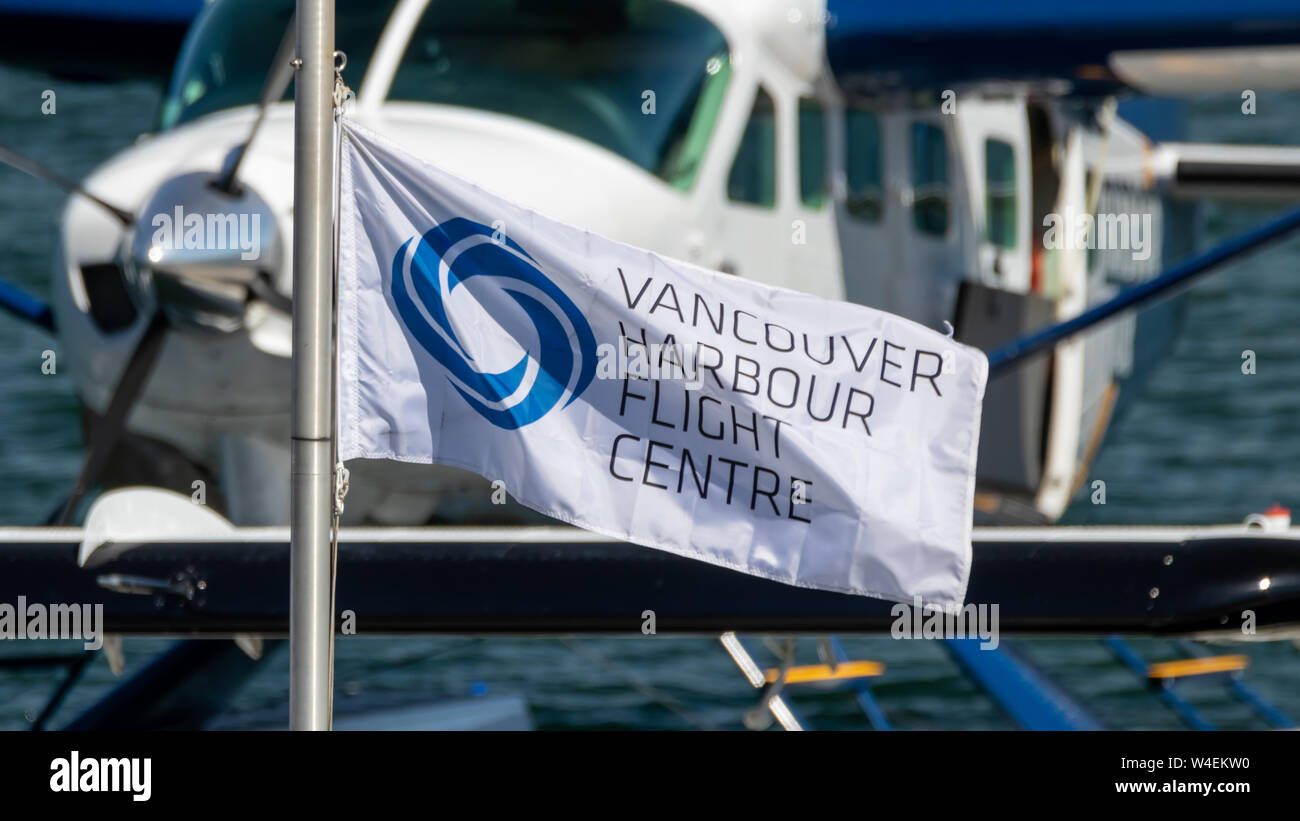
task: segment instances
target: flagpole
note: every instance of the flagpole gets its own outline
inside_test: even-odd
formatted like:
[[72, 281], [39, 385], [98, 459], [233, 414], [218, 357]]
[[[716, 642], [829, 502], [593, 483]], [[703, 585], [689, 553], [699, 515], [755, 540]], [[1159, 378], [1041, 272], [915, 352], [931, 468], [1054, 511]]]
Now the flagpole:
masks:
[[330, 728], [330, 642], [332, 638], [330, 528], [332, 505], [332, 364], [334, 350], [332, 324], [332, 181], [334, 9], [332, 0], [297, 0], [298, 67], [295, 91], [295, 157], [294, 168], [292, 453], [290, 636], [290, 729], [325, 730]]

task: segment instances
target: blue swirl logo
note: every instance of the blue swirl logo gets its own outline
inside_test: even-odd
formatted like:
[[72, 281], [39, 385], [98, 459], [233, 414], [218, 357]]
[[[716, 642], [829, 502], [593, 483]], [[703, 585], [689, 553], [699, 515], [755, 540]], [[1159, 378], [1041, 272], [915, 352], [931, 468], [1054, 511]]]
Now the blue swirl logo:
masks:
[[[447, 370], [448, 381], [472, 408], [497, 427], [515, 430], [542, 418], [567, 395], [563, 408], [581, 395], [595, 376], [596, 342], [588, 321], [563, 291], [545, 275], [536, 261], [508, 237], [494, 240], [492, 228], [464, 218], [454, 218], [438, 225], [420, 237], [412, 237], [402, 244], [393, 261], [391, 293], [401, 319], [417, 342]], [[536, 339], [511, 334], [523, 354], [513, 366], [499, 372], [483, 372], [459, 338], [448, 315], [446, 301], [457, 287], [474, 277], [493, 277], [505, 280], [500, 288], [532, 322]]]

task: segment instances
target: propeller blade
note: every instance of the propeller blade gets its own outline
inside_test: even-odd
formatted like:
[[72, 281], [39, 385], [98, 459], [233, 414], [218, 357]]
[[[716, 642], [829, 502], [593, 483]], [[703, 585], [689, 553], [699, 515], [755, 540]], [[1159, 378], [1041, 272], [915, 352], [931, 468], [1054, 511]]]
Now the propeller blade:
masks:
[[119, 221], [126, 227], [130, 227], [134, 222], [134, 216], [128, 212], [115, 206], [88, 192], [78, 183], [61, 175], [44, 165], [20, 154], [2, 143], [0, 143], [0, 161], [34, 177], [51, 183], [68, 193], [82, 196], [104, 209]]
[[247, 138], [233, 153], [217, 183], [217, 188], [228, 193], [232, 191], [240, 167], [249, 147], [259, 130], [268, 107], [283, 96], [288, 87], [293, 75], [292, 59], [296, 48], [296, 13], [290, 19], [265, 80], [256, 118]]
[[69, 524], [77, 506], [89, 488], [98, 478], [105, 468], [125, 428], [129, 414], [144, 387], [161, 351], [168, 324], [162, 313], [157, 312], [137, 344], [120, 377], [102, 418], [91, 433], [88, 449], [75, 485], [53, 524], [60, 525]]

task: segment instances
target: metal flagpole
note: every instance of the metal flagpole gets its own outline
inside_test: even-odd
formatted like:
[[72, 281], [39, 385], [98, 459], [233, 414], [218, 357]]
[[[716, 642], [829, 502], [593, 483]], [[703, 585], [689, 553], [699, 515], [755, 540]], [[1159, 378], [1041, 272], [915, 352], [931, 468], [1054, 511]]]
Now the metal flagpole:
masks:
[[330, 728], [330, 649], [333, 627], [330, 599], [331, 555], [333, 396], [332, 262], [334, 23], [333, 0], [297, 0], [298, 67], [295, 90], [294, 224], [293, 253], [293, 341], [290, 656], [290, 728], [298, 730], [325, 730]]

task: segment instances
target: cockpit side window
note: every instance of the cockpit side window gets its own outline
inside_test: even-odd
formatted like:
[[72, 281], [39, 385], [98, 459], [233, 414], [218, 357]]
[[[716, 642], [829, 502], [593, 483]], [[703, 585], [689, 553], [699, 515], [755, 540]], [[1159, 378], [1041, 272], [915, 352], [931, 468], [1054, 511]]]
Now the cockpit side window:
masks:
[[914, 226], [920, 233], [941, 236], [947, 233], [949, 218], [949, 192], [947, 144], [944, 130], [939, 126], [923, 122], [914, 122], [912, 129], [912, 176], [913, 200], [912, 205]]
[[729, 200], [771, 208], [775, 206], [776, 194], [776, 122], [774, 101], [770, 94], [760, 85], [728, 176], [727, 191]]
[[662, 176], [680, 190], [688, 190], [692, 188], [720, 113], [731, 72], [729, 55], [719, 54], [708, 61], [697, 102], [689, 119], [679, 118], [686, 125], [674, 129], [674, 134], [664, 163]]
[[727, 43], [720, 30], [697, 12], [668, 0], [477, 0], [471, 3], [434, 1], [424, 12], [399, 63], [388, 96], [389, 100], [433, 103], [488, 111], [536, 123], [583, 139], [615, 153], [681, 190], [692, 188], [716, 123], [731, 73]]

